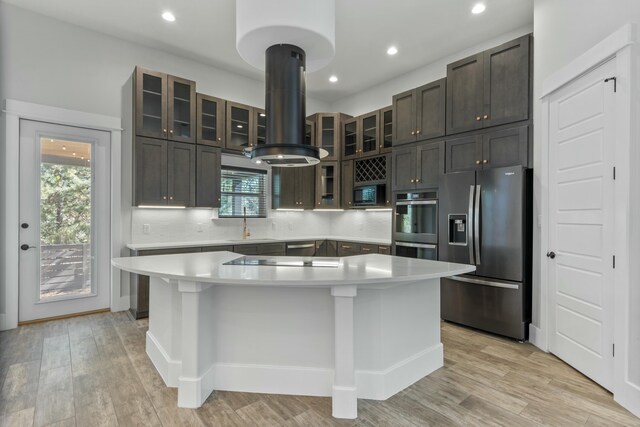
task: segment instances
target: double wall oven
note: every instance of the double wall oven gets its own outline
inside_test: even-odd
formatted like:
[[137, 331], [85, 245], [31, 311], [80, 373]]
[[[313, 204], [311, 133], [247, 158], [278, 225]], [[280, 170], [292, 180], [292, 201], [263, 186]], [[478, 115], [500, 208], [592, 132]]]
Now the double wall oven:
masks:
[[395, 200], [393, 225], [395, 246], [395, 255], [415, 258], [437, 260], [438, 224], [438, 194], [436, 190], [411, 193], [396, 193]]

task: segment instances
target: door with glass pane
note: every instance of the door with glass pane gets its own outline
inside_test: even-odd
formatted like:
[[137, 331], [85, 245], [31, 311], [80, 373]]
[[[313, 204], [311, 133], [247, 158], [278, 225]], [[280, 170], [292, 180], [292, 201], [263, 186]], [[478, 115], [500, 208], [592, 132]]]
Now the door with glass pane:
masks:
[[110, 269], [109, 264], [110, 232], [110, 174], [110, 136], [107, 132], [22, 120], [20, 126], [20, 210], [19, 321], [24, 321], [61, 316], [107, 308], [110, 304]]

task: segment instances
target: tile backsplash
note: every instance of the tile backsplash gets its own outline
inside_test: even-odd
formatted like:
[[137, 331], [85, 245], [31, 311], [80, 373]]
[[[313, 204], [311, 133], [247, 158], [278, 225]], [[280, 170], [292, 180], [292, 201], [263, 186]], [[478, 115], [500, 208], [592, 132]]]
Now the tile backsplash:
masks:
[[[355, 238], [360, 237], [391, 239], [392, 211], [282, 211], [270, 210], [267, 218], [246, 219], [252, 238], [279, 238], [313, 236], [342, 236]], [[183, 242], [188, 241], [240, 239], [242, 235], [242, 219], [218, 219], [216, 209], [158, 209], [134, 208], [132, 214], [132, 230], [131, 243]]]

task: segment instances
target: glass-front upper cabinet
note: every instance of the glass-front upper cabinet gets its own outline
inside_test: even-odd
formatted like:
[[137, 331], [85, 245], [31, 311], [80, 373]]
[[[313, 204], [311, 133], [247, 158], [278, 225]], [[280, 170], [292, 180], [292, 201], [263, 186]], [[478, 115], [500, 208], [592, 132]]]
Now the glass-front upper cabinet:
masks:
[[172, 76], [168, 76], [168, 112], [169, 140], [195, 143], [195, 133], [196, 101], [195, 82], [177, 77]]
[[357, 118], [347, 119], [343, 124], [342, 141], [343, 148], [342, 155], [343, 160], [346, 160], [357, 157], [359, 153], [358, 142], [358, 135], [359, 119]]
[[328, 152], [328, 156], [322, 159], [327, 161], [336, 160], [339, 158], [340, 152], [340, 114], [336, 113], [318, 113], [316, 116], [316, 130], [317, 134], [316, 141], [316, 145], [320, 148], [325, 150]]
[[250, 145], [256, 144], [258, 146], [266, 144], [266, 115], [265, 110], [256, 108], [254, 108], [253, 111], [255, 127], [255, 141], [251, 141]]
[[242, 151], [243, 149], [251, 146], [253, 139], [253, 107], [229, 101], [226, 102], [226, 148], [233, 150]]
[[196, 103], [195, 82], [161, 73], [136, 67], [135, 84], [135, 135], [192, 143], [196, 142]]
[[305, 129], [305, 142], [304, 140], [305, 145], [315, 146], [316, 136], [315, 129], [315, 122], [311, 120], [307, 120], [306, 122]]
[[380, 110], [380, 128], [379, 145], [379, 149], [380, 153], [384, 153], [391, 152], [392, 147], [393, 127], [393, 123], [392, 119], [393, 111], [391, 106], [390, 106]]
[[322, 162], [316, 166], [316, 198], [315, 209], [340, 209], [340, 184], [339, 175], [340, 171], [338, 166], [339, 162], [332, 161], [328, 162]]
[[136, 67], [135, 86], [135, 123], [136, 135], [163, 139], [167, 139], [167, 74], [160, 73]]
[[210, 96], [201, 94], [197, 94], [197, 137], [196, 142], [200, 144], [220, 147], [224, 147], [224, 124], [225, 102], [224, 100]]
[[378, 153], [379, 149], [378, 145], [379, 137], [379, 112], [375, 111], [366, 115], [360, 116], [360, 138], [358, 150], [358, 156]]

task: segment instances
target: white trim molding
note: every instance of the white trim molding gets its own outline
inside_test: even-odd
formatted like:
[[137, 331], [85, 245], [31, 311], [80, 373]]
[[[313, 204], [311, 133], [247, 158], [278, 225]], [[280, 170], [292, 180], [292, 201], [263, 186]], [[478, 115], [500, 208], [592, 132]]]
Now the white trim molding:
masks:
[[[0, 314], [0, 331], [17, 327], [18, 319], [18, 300], [19, 278], [18, 270], [19, 258], [19, 186], [19, 140], [20, 120], [24, 119], [99, 130], [110, 132], [111, 160], [111, 257], [118, 257], [122, 248], [120, 211], [121, 203], [120, 197], [121, 189], [121, 118], [72, 110], [10, 99], [5, 99], [4, 104], [5, 124], [4, 189], [4, 210], [1, 214], [2, 234], [4, 238], [1, 264], [6, 268], [0, 274], [1, 291], [4, 291], [5, 307], [0, 307], [5, 312]], [[121, 296], [119, 271], [111, 269], [111, 310], [116, 311], [128, 309], [128, 299]]]
[[614, 340], [615, 346], [613, 390], [615, 400], [636, 415], [640, 417], [640, 369], [636, 368], [640, 355], [640, 347], [637, 336], [640, 332], [640, 301], [632, 299], [639, 294], [640, 265], [636, 261], [640, 256], [640, 224], [631, 220], [640, 218], [640, 192], [636, 183], [640, 182], [640, 148], [637, 143], [640, 137], [640, 124], [636, 118], [640, 113], [640, 86], [637, 79], [640, 74], [640, 50], [637, 43], [637, 30], [634, 23], [625, 25], [545, 80], [542, 87], [542, 113], [539, 127], [541, 134], [541, 164], [539, 189], [541, 196], [541, 208], [540, 286], [538, 295], [540, 306], [539, 325], [530, 325], [531, 342], [547, 352], [549, 339], [549, 293], [547, 281], [548, 273], [546, 253], [548, 249], [549, 193], [549, 173], [547, 161], [549, 154], [549, 95], [607, 61], [615, 61], [616, 92], [615, 103], [616, 116], [615, 123], [614, 159], [616, 171], [615, 192], [615, 232], [614, 253], [616, 257], [616, 266], [614, 272], [614, 285], [611, 290], [614, 294]]

